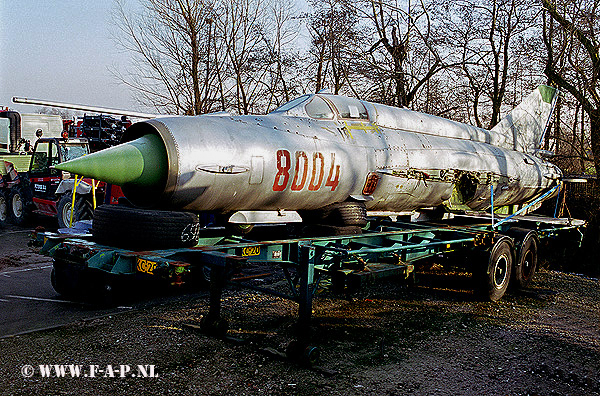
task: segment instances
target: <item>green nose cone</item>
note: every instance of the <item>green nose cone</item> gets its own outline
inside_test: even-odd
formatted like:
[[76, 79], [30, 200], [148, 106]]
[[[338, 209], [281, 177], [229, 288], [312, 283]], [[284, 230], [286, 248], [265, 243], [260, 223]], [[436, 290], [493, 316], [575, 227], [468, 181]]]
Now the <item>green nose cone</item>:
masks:
[[60, 170], [122, 186], [128, 184], [144, 187], [152, 187], [164, 181], [168, 172], [167, 153], [162, 141], [157, 135], [146, 135], [133, 141], [122, 144], [56, 165], [54, 168]]

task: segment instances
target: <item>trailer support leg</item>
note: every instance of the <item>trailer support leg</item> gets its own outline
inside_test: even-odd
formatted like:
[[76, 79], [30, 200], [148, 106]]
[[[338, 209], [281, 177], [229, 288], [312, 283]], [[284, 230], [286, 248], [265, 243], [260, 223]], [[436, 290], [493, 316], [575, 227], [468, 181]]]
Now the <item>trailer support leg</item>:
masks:
[[315, 252], [314, 248], [305, 247], [301, 247], [300, 252], [299, 268], [300, 274], [298, 288], [299, 286], [298, 303], [298, 320], [296, 328], [297, 335], [296, 339], [290, 342], [286, 349], [286, 354], [290, 360], [296, 361], [302, 365], [309, 366], [313, 365], [318, 361], [320, 353], [318, 348], [310, 345], [310, 326], [312, 315], [312, 304], [314, 292], [314, 262]]
[[201, 323], [202, 331], [208, 334], [221, 337], [227, 333], [228, 327], [228, 323], [226, 319], [221, 318], [221, 300], [223, 291], [226, 281], [226, 271], [224, 266], [218, 265], [214, 265], [211, 269], [210, 285], [209, 310], [208, 314], [202, 318]]

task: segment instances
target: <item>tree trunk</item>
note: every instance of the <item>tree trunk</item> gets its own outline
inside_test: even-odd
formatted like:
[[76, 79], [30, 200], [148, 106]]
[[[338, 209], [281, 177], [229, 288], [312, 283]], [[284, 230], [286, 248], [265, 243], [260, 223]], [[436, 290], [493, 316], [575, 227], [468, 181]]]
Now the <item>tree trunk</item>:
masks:
[[[596, 109], [589, 113], [590, 119], [590, 123], [591, 141], [594, 164], [597, 177], [600, 177], [600, 109]], [[600, 197], [600, 183], [596, 181], [596, 197]]]

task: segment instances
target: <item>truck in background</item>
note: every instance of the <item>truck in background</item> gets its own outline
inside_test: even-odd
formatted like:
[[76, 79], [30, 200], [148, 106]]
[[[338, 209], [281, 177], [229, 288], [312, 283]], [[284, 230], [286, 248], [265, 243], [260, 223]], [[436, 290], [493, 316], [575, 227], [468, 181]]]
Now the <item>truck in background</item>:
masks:
[[70, 120], [63, 120], [59, 115], [33, 114], [23, 114], [6, 108], [0, 110], [0, 226], [7, 222], [22, 224], [31, 213], [57, 217], [59, 228], [66, 228], [79, 220], [91, 219], [95, 206], [103, 203], [116, 204], [123, 195], [120, 187], [86, 178], [82, 180], [69, 173], [51, 169], [52, 165], [118, 144], [122, 134], [132, 123], [127, 117], [150, 119], [157, 115], [99, 107], [33, 99], [14, 97], [13, 103], [53, 107], [97, 113]]
[[25, 114], [10, 110], [9, 109], [0, 110], [0, 161], [7, 161], [11, 162], [17, 171], [27, 171], [31, 157], [31, 153], [36, 141], [40, 138], [60, 138], [63, 134], [63, 120], [60, 115], [37, 114]]

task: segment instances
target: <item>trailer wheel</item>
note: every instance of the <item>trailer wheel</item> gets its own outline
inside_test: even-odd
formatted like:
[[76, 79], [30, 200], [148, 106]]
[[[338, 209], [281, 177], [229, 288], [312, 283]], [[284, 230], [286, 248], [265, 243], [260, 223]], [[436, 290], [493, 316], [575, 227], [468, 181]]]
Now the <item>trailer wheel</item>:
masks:
[[513, 276], [517, 286], [520, 288], [525, 288], [529, 286], [536, 272], [538, 259], [538, 242], [537, 233], [534, 231], [530, 231], [526, 235], [520, 245], [518, 252], [518, 260], [515, 264], [514, 272]]
[[5, 193], [0, 191], [0, 226], [4, 226], [8, 221], [9, 215], [8, 201], [5, 194], [3, 194]]
[[51, 284], [53, 288], [59, 295], [64, 296], [68, 295], [68, 290], [62, 277], [57, 277], [56, 269], [52, 267], [51, 274]]
[[[68, 228], [71, 221], [71, 217], [72, 193], [67, 193], [62, 195], [57, 204], [57, 215], [59, 228]], [[75, 207], [75, 211], [73, 214], [73, 225], [76, 221], [93, 219], [93, 207], [91, 202], [84, 196], [76, 196]]]
[[53, 267], [51, 271], [51, 284], [54, 290], [60, 295], [66, 297], [76, 296], [79, 292], [80, 289], [85, 282], [83, 274], [83, 268], [79, 265], [75, 265], [74, 263], [66, 261], [56, 256], [53, 261]]
[[221, 318], [214, 320], [207, 316], [201, 318], [200, 324], [202, 331], [206, 334], [218, 337], [224, 337], [227, 333], [229, 329], [229, 322], [225, 319]]
[[487, 256], [487, 265], [478, 267], [475, 273], [476, 287], [481, 297], [486, 300], [495, 302], [501, 299], [507, 290], [510, 281], [513, 264], [514, 250], [514, 246], [511, 237], [504, 236], [497, 240]]
[[126, 207], [118, 205], [103, 205], [98, 207], [94, 213], [91, 232], [98, 243], [138, 250], [154, 249], [165, 249], [195, 246], [199, 237], [199, 220], [197, 215], [188, 212], [150, 210]]
[[12, 188], [8, 196], [9, 210], [10, 218], [13, 223], [17, 225], [23, 224], [26, 220], [29, 214], [29, 210], [27, 207], [27, 203], [25, 197], [22, 192], [20, 188]]
[[350, 226], [358, 226], [362, 227], [367, 224], [366, 213], [366, 208], [364, 202], [344, 202], [339, 204], [337, 211], [343, 225]]
[[97, 294], [93, 296], [92, 301], [100, 306], [105, 307], [112, 307], [116, 305], [119, 300], [117, 292], [117, 289], [112, 281], [109, 276], [103, 276], [97, 286]]

